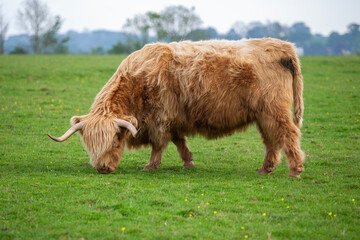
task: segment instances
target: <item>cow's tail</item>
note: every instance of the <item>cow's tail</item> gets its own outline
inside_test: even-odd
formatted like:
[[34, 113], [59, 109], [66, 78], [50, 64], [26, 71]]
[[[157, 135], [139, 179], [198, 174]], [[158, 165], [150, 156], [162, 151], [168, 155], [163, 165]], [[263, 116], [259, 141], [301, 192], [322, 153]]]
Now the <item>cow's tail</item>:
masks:
[[298, 58], [293, 59], [294, 64], [294, 68], [295, 70], [293, 76], [293, 91], [294, 107], [293, 120], [295, 124], [298, 128], [301, 128], [303, 119], [304, 108], [303, 99], [303, 78], [301, 72], [300, 64]]
[[282, 65], [286, 68], [292, 73], [293, 79], [293, 85], [292, 83], [293, 93], [294, 108], [293, 115], [293, 120], [295, 124], [298, 128], [301, 128], [302, 124], [304, 108], [303, 99], [303, 78], [301, 72], [300, 63], [296, 55], [293, 57], [285, 58], [281, 60]]

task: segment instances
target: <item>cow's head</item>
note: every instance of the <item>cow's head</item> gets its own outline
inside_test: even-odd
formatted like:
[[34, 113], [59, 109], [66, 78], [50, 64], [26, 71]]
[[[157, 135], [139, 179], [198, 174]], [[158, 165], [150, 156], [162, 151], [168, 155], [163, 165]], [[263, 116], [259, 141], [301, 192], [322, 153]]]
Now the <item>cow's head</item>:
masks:
[[58, 138], [52, 136], [48, 134], [49, 137], [55, 141], [60, 142], [64, 141], [77, 131], [79, 131], [85, 146], [89, 153], [90, 157], [90, 161], [94, 168], [100, 173], [109, 173], [114, 171], [118, 167], [118, 163], [122, 155], [125, 141], [130, 134], [135, 138], [140, 131], [136, 130], [137, 122], [136, 118], [132, 117], [127, 117], [124, 119], [119, 119], [100, 116], [91, 116], [86, 115], [84, 116], [76, 116], [71, 118], [72, 127], [62, 136]]

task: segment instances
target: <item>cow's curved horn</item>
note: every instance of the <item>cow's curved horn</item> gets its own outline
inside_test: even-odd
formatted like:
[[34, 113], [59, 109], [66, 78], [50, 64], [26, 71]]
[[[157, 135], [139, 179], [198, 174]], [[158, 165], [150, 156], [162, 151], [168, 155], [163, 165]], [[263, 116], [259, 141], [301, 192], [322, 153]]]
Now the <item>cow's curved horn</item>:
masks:
[[116, 121], [119, 127], [124, 127], [128, 129], [132, 134], [135, 139], [139, 133], [140, 129], [139, 127], [139, 130], [135, 130], [137, 129], [129, 122], [121, 119], [116, 119]]
[[51, 139], [58, 142], [62, 142], [66, 140], [77, 131], [83, 128], [84, 124], [84, 122], [80, 122], [76, 124], [71, 127], [65, 134], [58, 138], [54, 137], [49, 134], [48, 135]]

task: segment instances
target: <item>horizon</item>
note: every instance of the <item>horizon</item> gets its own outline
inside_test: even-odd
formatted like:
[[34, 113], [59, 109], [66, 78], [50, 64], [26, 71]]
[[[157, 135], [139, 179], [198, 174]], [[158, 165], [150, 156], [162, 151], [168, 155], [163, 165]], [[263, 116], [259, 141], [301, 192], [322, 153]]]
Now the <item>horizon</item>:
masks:
[[[59, 15], [65, 20], [59, 33], [63, 34], [72, 31], [83, 33], [101, 30], [116, 32], [123, 32], [122, 28], [127, 18], [131, 18], [137, 14], [142, 14], [148, 11], [162, 11], [166, 6], [175, 5], [182, 5], [186, 7], [195, 7], [195, 11], [203, 21], [201, 28], [214, 27], [219, 33], [224, 34], [229, 31], [234, 23], [238, 21], [247, 24], [257, 21], [262, 23], [273, 22], [278, 22], [282, 25], [290, 26], [297, 22], [304, 22], [310, 29], [312, 34], [320, 34], [324, 36], [329, 36], [331, 32], [337, 32], [342, 34], [347, 31], [347, 26], [352, 23], [360, 24], [360, 15], [356, 9], [360, 9], [360, 1], [352, 0], [346, 0], [341, 2], [334, 0], [327, 1], [321, 0], [314, 2], [307, 0], [300, 2], [291, 2], [284, 0], [275, 0], [270, 3], [265, 0], [256, 0], [251, 2], [247, 2], [224, 0], [221, 3], [213, 1], [205, 1], [201, 0], [194, 2], [187, 0], [183, 1], [175, 0], [170, 0], [165, 2], [160, 0], [155, 0], [150, 3], [145, 1], [137, 1], [127, 2], [126, 6], [115, 0], [103, 0], [100, 6], [96, 1], [74, 0], [64, 0], [60, 2], [55, 0], [44, 1], [48, 6], [52, 15]], [[9, 30], [7, 36], [8, 37], [25, 33], [18, 28], [16, 22], [16, 17], [17, 11], [20, 7], [23, 0], [13, 0], [10, 2], [1, 1], [2, 10], [6, 20], [10, 22]], [[126, 11], [122, 11], [120, 16], [117, 9], [126, 9]], [[77, 13], [81, 10], [81, 16]], [[223, 6], [233, 6], [231, 8]]]

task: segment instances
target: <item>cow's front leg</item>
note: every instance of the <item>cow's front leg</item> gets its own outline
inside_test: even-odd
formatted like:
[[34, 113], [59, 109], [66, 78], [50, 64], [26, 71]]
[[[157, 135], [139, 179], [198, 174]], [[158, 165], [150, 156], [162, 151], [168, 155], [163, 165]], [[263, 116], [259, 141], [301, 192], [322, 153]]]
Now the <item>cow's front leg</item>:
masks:
[[193, 156], [188, 147], [187, 148], [186, 139], [184, 138], [177, 138], [172, 140], [175, 145], [176, 145], [177, 149], [178, 152], [183, 161], [183, 163], [184, 169], [191, 168], [192, 168], [195, 166], [193, 162]]
[[144, 170], [155, 170], [159, 168], [161, 164], [162, 153], [165, 147], [157, 147], [153, 146], [152, 149], [151, 155], [149, 161], [149, 162], [144, 168]]

